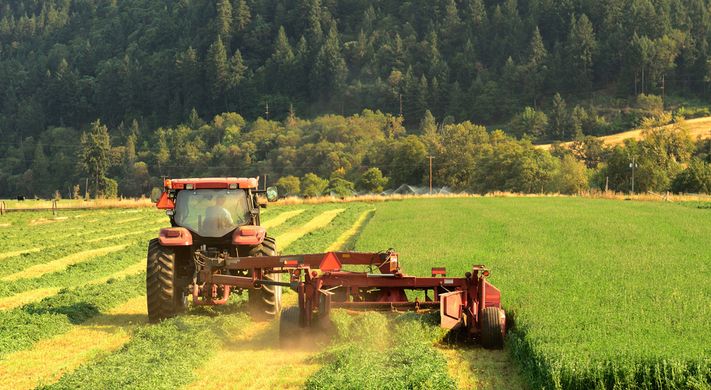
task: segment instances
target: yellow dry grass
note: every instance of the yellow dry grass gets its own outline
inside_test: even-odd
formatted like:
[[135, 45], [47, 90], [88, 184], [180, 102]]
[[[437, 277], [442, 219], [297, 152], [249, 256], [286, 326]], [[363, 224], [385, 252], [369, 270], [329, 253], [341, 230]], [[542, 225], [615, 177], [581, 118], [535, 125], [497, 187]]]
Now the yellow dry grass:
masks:
[[[690, 135], [694, 139], [700, 138], [705, 139], [711, 138], [711, 117], [702, 117], [683, 121], [684, 127], [688, 130]], [[642, 129], [636, 129], [625, 132], [599, 137], [605, 145], [612, 146], [622, 144], [627, 139], [634, 139], [638, 140], [642, 139]], [[539, 148], [549, 150], [552, 145], [550, 144], [545, 144], [536, 146]], [[569, 146], [573, 142], [564, 142], [562, 146]]]
[[82, 262], [97, 256], [101, 256], [124, 249], [129, 245], [127, 244], [120, 244], [122, 245], [117, 245], [88, 250], [72, 254], [50, 262], [36, 265], [19, 272], [2, 277], [1, 280], [6, 281], [14, 281], [20, 279], [32, 278], [41, 276], [48, 273], [61, 271], [67, 268], [68, 266]]
[[38, 252], [42, 250], [44, 248], [40, 248], [36, 247], [37, 248], [31, 248], [5, 252], [4, 253], [0, 253], [0, 260], [1, 260], [12, 257], [19, 256], [23, 254], [26, 254]]
[[482, 348], [439, 348], [439, 351], [447, 358], [448, 372], [455, 381], [458, 389], [509, 389], [514, 390], [527, 388], [517, 367], [512, 360], [508, 352], [503, 350], [486, 350]]
[[[23, 306], [29, 303], [36, 302], [50, 296], [55, 295], [60, 291], [60, 288], [40, 288], [38, 289], [23, 292], [7, 297], [0, 298], [0, 310], [7, 310]], [[95, 279], [83, 284], [94, 285], [106, 283], [109, 279], [118, 279], [137, 274], [144, 271], [146, 266], [145, 261], [141, 261], [130, 266], [122, 270], [107, 276]], [[75, 285], [68, 287], [77, 287]]]
[[54, 218], [42, 218], [31, 220], [28, 224], [28, 225], [33, 226], [51, 223], [59, 222], [64, 221], [68, 219], [68, 217], [56, 217]]
[[130, 236], [135, 235], [146, 234], [144, 233], [154, 232], [157, 238], [159, 231], [159, 227], [154, 228], [141, 230], [115, 234], [108, 236], [94, 238], [90, 240], [85, 241], [86, 243], [90, 243], [108, 240]]
[[327, 225], [339, 214], [346, 209], [334, 209], [323, 212], [302, 226], [292, 229], [277, 237], [277, 241], [282, 248], [288, 247], [289, 245], [305, 235], [311, 232], [321, 228]]
[[327, 251], [335, 251], [352, 249], [346, 247], [353, 238], [355, 237], [375, 211], [375, 209], [371, 209], [365, 211], [360, 214], [358, 218], [355, 222], [352, 227], [340, 235], [338, 239], [327, 248]]
[[144, 219], [141, 217], [132, 217], [134, 218], [129, 218], [115, 221], [114, 224], [115, 225], [138, 221]]
[[[279, 348], [278, 323], [275, 321], [252, 324], [246, 331], [230, 338], [222, 348], [213, 353], [209, 361], [201, 367], [195, 370], [194, 374], [199, 379], [183, 388], [187, 390], [196, 388], [213, 389], [292, 389], [302, 388], [307, 378], [320, 367], [312, 358], [319, 350], [313, 349], [283, 351]], [[284, 294], [284, 305], [293, 305], [296, 301], [296, 294]], [[249, 371], [245, 373], [245, 364]]]
[[22, 306], [29, 303], [39, 301], [49, 296], [55, 295], [59, 292], [60, 288], [40, 288], [6, 297], [0, 298], [0, 310], [7, 310]]
[[0, 226], [0, 228], [9, 227], [13, 225], [10, 223], [1, 223]]
[[137, 325], [146, 323], [146, 299], [142, 296], [130, 300], [121, 305], [82, 324], [75, 326], [70, 332], [36, 343], [31, 349], [17, 352], [9, 355], [0, 360], [0, 388], [9, 389], [29, 389], [55, 382], [63, 375], [72, 371], [98, 354], [113, 351], [119, 348], [130, 339], [132, 329]]
[[273, 228], [280, 225], [284, 223], [288, 220], [304, 212], [307, 209], [297, 209], [299, 210], [287, 211], [282, 213], [269, 220], [268, 220], [261, 224], [264, 228], [269, 229]]

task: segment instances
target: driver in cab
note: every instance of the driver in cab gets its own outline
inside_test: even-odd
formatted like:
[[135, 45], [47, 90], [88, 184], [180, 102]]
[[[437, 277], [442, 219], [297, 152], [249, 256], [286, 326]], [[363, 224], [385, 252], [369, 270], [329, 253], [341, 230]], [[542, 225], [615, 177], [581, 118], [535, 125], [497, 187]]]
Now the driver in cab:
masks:
[[206, 209], [206, 221], [217, 231], [223, 231], [233, 226], [234, 222], [231, 214], [224, 206], [226, 200], [225, 196], [222, 195], [217, 197], [215, 201], [215, 205], [211, 206]]

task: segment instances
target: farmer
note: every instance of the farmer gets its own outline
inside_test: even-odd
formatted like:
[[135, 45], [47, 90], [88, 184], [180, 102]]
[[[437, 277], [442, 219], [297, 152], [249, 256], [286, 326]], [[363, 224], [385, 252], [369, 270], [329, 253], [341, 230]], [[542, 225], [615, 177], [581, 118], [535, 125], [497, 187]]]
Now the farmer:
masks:
[[231, 229], [234, 225], [233, 219], [231, 213], [224, 206], [226, 199], [225, 195], [218, 195], [215, 201], [215, 205], [211, 206], [206, 209], [206, 219], [216, 231], [224, 232]]

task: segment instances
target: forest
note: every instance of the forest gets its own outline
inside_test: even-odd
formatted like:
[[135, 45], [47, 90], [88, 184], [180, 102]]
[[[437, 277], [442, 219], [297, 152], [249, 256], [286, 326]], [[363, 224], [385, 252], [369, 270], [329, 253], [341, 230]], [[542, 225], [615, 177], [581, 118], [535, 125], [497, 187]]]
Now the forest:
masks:
[[[299, 193], [365, 191], [424, 182], [427, 156], [434, 156], [435, 185], [468, 191], [572, 192], [593, 187], [630, 191], [628, 165], [634, 155], [642, 165], [637, 191], [710, 191], [709, 143], [688, 139], [681, 130], [669, 133], [652, 130], [684, 116], [707, 115], [711, 79], [709, 18], [711, 10], [706, 0], [504, 0], [295, 0], [8, 0], [0, 8], [0, 195], [75, 196], [75, 186], [89, 182], [89, 193], [108, 196], [149, 194], [164, 175], [238, 175], [267, 174], [293, 192], [299, 179]], [[608, 150], [591, 138], [639, 126], [652, 128], [644, 141]], [[533, 142], [576, 140], [577, 149], [538, 150]]]

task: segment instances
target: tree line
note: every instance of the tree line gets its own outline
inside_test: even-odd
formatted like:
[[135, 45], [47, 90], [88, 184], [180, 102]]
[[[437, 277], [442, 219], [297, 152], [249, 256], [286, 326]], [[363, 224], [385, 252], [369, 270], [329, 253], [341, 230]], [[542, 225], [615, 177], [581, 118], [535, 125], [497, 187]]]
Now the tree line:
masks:
[[602, 95], [603, 103], [579, 107], [578, 116], [587, 116], [592, 124], [567, 133], [548, 115], [549, 124], [534, 128], [536, 139], [573, 139], [579, 129], [585, 135], [600, 135], [626, 128], [638, 118], [622, 110], [606, 110], [641, 94], [707, 99], [711, 82], [708, 21], [711, 11], [707, 0], [581, 0], [559, 1], [485, 0], [190, 0], [9, 0], [0, 6], [0, 133], [4, 141], [17, 143], [56, 127], [83, 128], [98, 118], [112, 128], [136, 120], [149, 127], [173, 126], [188, 120], [193, 108], [208, 118], [223, 112], [239, 112], [250, 121], [260, 117], [283, 120], [292, 110], [307, 118], [330, 112], [349, 116], [368, 108], [400, 116], [408, 129], [416, 130], [427, 109], [437, 118], [491, 125], [507, 123], [515, 116], [530, 117], [533, 111], [560, 112], [561, 95], [573, 109], [580, 103]]
[[37, 139], [27, 138], [21, 146], [7, 147], [7, 155], [0, 160], [0, 196], [28, 195], [66, 197], [99, 196], [106, 197], [152, 195], [161, 189], [163, 177], [261, 176], [279, 187], [283, 195], [315, 196], [325, 194], [347, 196], [356, 193], [376, 193], [405, 184], [423, 186], [429, 183], [429, 162], [432, 157], [433, 186], [475, 193], [498, 191], [572, 194], [590, 190], [631, 191], [631, 162], [636, 162], [635, 191], [711, 192], [711, 140], [693, 140], [685, 129], [683, 120], [666, 113], [643, 120], [643, 138], [612, 147], [605, 146], [598, 137], [582, 136], [569, 145], [555, 144], [549, 150], [533, 145], [528, 137], [519, 139], [499, 130], [489, 131], [483, 126], [469, 122], [441, 123], [427, 110], [416, 131], [410, 132], [403, 125], [403, 118], [378, 111], [365, 110], [352, 116], [326, 115], [309, 120], [290, 115], [281, 121], [259, 118], [250, 122], [237, 113], [222, 113], [205, 123], [194, 110], [190, 120], [176, 126], [145, 129], [138, 122], [110, 129], [100, 121], [95, 121], [82, 132], [66, 127], [50, 128]]

